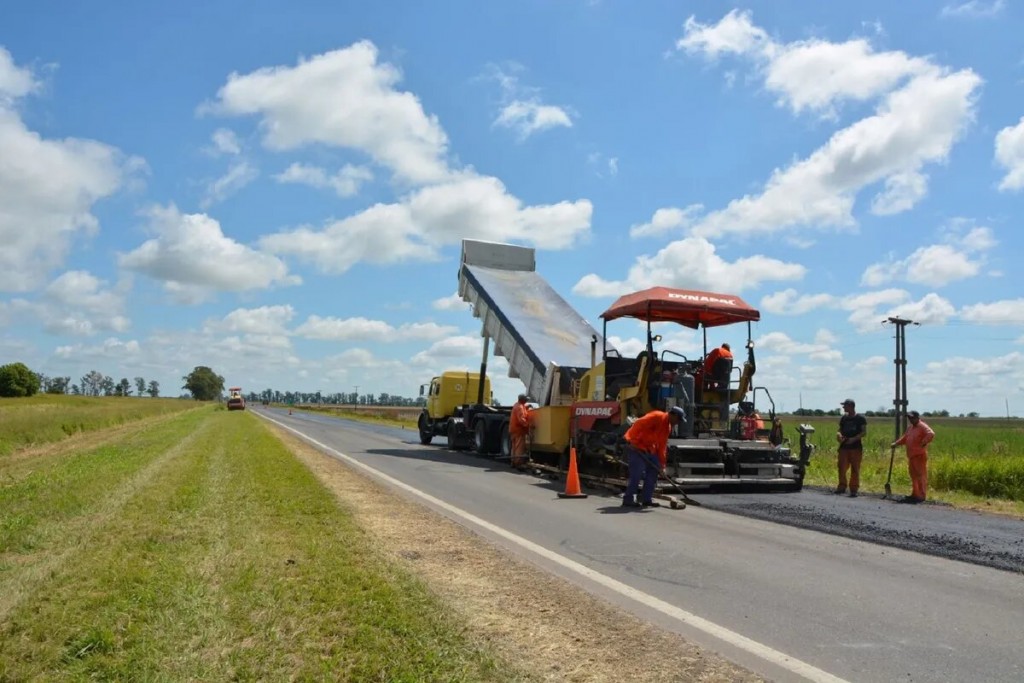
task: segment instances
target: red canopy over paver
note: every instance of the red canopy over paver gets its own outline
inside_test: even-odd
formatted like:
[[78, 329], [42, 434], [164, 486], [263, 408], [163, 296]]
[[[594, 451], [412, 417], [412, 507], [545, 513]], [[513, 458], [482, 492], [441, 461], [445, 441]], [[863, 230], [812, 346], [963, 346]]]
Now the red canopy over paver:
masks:
[[751, 307], [737, 296], [703, 291], [674, 289], [665, 287], [655, 287], [619, 297], [600, 317], [607, 321], [623, 317], [631, 317], [650, 322], [674, 322], [692, 328], [717, 326], [745, 321], [758, 321], [760, 317], [759, 311]]

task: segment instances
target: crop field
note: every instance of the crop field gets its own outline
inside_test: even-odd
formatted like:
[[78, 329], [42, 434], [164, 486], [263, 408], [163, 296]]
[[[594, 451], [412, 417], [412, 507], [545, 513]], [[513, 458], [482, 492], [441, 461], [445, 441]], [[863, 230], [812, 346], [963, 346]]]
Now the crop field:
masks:
[[[192, 408], [152, 419], [157, 401], [101, 399], [104, 410], [67, 398], [67, 409], [50, 412], [55, 421], [75, 411], [89, 439], [66, 435], [62, 441], [29, 402], [5, 405], [0, 437], [11, 449], [0, 461], [0, 680], [276, 680], [489, 681], [521, 679], [511, 665], [501, 665], [417, 579], [379, 554], [347, 510], [255, 415], [186, 402], [168, 403]], [[35, 416], [34, 422], [16, 416], [23, 407]]]

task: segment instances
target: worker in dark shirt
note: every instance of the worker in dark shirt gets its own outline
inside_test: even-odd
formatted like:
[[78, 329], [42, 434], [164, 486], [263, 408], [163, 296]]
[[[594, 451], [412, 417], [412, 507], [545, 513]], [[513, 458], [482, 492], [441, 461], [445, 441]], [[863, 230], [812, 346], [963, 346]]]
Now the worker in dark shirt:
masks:
[[[848, 398], [842, 402], [844, 413], [840, 418], [839, 429], [836, 435], [838, 443], [838, 483], [834, 494], [845, 494], [849, 483], [849, 496], [854, 497], [858, 496], [860, 468], [863, 456], [863, 445], [862, 440], [867, 434], [867, 421], [865, 417], [856, 413], [855, 400]], [[846, 475], [849, 471], [849, 481]]]

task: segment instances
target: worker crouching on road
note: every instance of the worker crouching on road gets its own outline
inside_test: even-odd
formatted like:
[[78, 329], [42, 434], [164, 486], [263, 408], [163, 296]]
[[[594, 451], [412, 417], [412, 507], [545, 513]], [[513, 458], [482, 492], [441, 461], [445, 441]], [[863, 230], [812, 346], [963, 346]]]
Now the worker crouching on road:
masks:
[[912, 495], [904, 498], [901, 502], [910, 503], [919, 503], [926, 500], [927, 480], [927, 447], [935, 435], [934, 431], [921, 419], [918, 411], [910, 411], [907, 415], [909, 426], [903, 436], [890, 445], [894, 448], [899, 445], [905, 445], [908, 459], [908, 467], [912, 485]]
[[510, 418], [509, 431], [511, 446], [511, 466], [517, 469], [523, 469], [528, 465], [529, 455], [526, 442], [531, 426], [530, 408], [527, 404], [528, 397], [524, 394], [520, 394], [516, 403], [513, 407]]
[[[625, 434], [629, 476], [622, 504], [625, 508], [660, 507], [659, 503], [652, 501], [659, 473], [666, 467], [668, 439], [673, 428], [685, 419], [685, 412], [680, 406], [674, 406], [667, 412], [656, 410], [651, 411], [634, 422]], [[644, 483], [640, 503], [635, 499], [642, 479]]]

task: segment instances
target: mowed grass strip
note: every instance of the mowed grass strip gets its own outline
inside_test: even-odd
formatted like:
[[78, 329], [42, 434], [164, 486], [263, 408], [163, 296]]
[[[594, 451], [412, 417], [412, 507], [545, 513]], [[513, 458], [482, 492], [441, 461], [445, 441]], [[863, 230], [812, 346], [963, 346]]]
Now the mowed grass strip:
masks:
[[195, 408], [197, 402], [170, 398], [115, 397], [92, 397], [42, 394], [31, 397], [13, 398], [0, 398], [0, 457], [20, 449], [65, 439], [72, 435], [101, 429], [153, 416], [167, 414]]
[[[130, 491], [114, 515], [99, 516], [103, 523], [88, 530], [73, 559], [60, 564], [0, 620], [0, 680], [216, 680], [499, 681], [517, 677], [499, 669], [492, 657], [476, 647], [464, 629], [419, 582], [372, 551], [363, 531], [300, 462], [250, 414], [208, 410], [174, 418], [191, 437], [185, 442], [171, 430], [143, 448], [146, 463], [131, 473], [110, 468], [105, 476], [110, 491]], [[72, 530], [74, 516], [38, 524], [56, 525], [45, 548], [37, 544], [31, 552], [57, 554], [76, 540], [59, 541], [61, 524]], [[25, 567], [11, 561], [3, 577], [12, 586]], [[18, 501], [27, 510], [43, 514], [33, 503]], [[39, 488], [22, 491], [28, 499], [40, 494]]]

